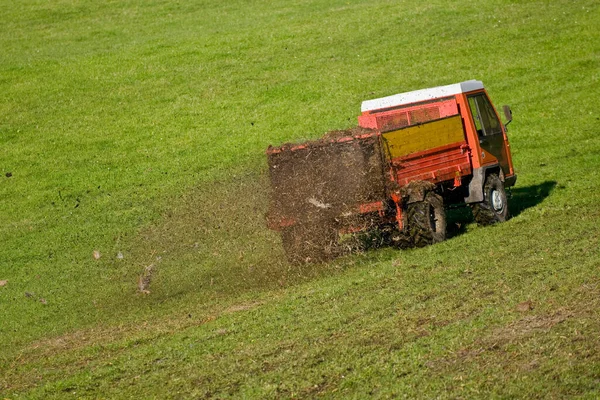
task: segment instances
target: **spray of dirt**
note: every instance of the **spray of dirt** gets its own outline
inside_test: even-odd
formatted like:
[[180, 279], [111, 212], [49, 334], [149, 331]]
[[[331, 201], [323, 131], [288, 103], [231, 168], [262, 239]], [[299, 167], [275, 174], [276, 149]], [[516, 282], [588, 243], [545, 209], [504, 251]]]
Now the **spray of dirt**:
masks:
[[282, 232], [283, 244], [289, 260], [293, 263], [327, 260], [351, 250], [356, 245], [340, 246], [339, 231], [359, 229], [364, 230], [380, 224], [378, 213], [359, 214], [359, 206], [385, 200], [384, 160], [377, 136], [373, 135], [373, 131], [361, 128], [354, 128], [349, 130], [328, 132], [321, 140], [308, 142], [301, 145], [286, 144], [268, 151], [268, 162], [272, 192], [268, 216], [269, 224]]
[[[166, 298], [193, 292], [217, 293], [225, 291], [278, 287], [343, 268], [344, 263], [319, 263], [350, 252], [380, 245], [386, 241], [385, 234], [340, 236], [339, 232], [349, 227], [361, 227], [367, 230], [382, 225], [377, 212], [357, 214], [357, 205], [385, 200], [384, 159], [376, 136], [369, 130], [355, 128], [351, 130], [329, 132], [321, 140], [305, 143], [302, 149], [290, 143], [279, 147], [280, 151], [268, 155], [268, 171], [241, 173], [217, 182], [204, 183], [173, 202], [162, 218], [142, 231], [132, 244], [129, 259], [134, 261], [127, 271], [132, 282], [137, 282], [138, 292]], [[280, 222], [287, 217], [295, 223], [282, 229]], [[148, 265], [153, 265], [151, 279], [147, 270]], [[279, 224], [279, 231], [267, 228]]]
[[[343, 267], [338, 264], [306, 265], [299, 266], [289, 264], [282, 246], [280, 233], [267, 228], [265, 217], [270, 199], [270, 186], [266, 171], [232, 176], [226, 180], [201, 185], [175, 201], [161, 219], [151, 226], [143, 230], [133, 242], [128, 259], [133, 260], [134, 265], [129, 265], [128, 279], [138, 284], [138, 292], [142, 289], [157, 298], [168, 298], [189, 293], [203, 293], [215, 295], [232, 291], [241, 292], [258, 288], [276, 288], [336, 271]], [[149, 263], [153, 264], [152, 280], [139, 289], [139, 281], [147, 275], [146, 268]]]

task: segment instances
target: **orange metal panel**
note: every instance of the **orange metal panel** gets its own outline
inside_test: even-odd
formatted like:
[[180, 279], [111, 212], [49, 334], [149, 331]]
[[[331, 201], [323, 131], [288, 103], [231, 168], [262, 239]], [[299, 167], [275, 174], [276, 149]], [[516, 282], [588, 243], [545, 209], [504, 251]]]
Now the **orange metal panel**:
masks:
[[384, 209], [383, 203], [382, 201], [378, 201], [376, 202], [360, 204], [359, 208], [359, 212], [365, 214], [363, 213], [376, 212], [382, 212]]
[[457, 176], [462, 177], [471, 173], [470, 154], [465, 148], [465, 141], [418, 153], [414, 153], [408, 156], [396, 158], [392, 160], [392, 167], [394, 171], [394, 177], [397, 183], [401, 186], [415, 180], [424, 180], [436, 183], [456, 180]]
[[358, 118], [359, 126], [364, 128], [377, 129], [383, 132], [400, 129], [404, 127], [410, 126], [459, 114], [456, 101], [454, 97], [449, 98], [440, 99], [411, 106], [411, 105], [381, 110], [363, 112]]

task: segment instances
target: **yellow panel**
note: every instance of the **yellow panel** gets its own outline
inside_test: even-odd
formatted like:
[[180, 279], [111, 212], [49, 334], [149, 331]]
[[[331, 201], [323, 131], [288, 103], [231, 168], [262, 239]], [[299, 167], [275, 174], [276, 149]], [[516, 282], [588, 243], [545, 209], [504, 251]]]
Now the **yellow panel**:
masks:
[[388, 132], [382, 135], [387, 145], [390, 158], [394, 158], [447, 145], [465, 140], [460, 114], [452, 117], [442, 119], [418, 125], [406, 127], [399, 130]]

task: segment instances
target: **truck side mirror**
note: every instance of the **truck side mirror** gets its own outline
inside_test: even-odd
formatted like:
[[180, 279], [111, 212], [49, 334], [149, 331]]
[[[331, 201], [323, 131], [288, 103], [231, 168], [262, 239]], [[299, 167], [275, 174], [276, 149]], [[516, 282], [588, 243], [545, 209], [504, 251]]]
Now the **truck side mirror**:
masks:
[[505, 125], [506, 127], [512, 120], [512, 112], [510, 106], [506, 105], [503, 106], [503, 110], [505, 117], [506, 121], [507, 121]]

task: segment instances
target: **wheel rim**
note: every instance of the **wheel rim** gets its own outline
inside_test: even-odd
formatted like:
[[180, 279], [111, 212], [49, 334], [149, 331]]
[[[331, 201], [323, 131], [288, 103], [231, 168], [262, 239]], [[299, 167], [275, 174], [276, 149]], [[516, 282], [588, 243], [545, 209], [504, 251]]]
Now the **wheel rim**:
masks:
[[429, 219], [431, 230], [434, 233], [438, 233], [441, 229], [441, 222], [436, 209], [432, 206], [430, 204], [429, 209]]
[[504, 207], [504, 203], [503, 198], [500, 192], [496, 190], [493, 190], [491, 194], [492, 206], [495, 212], [500, 213], [503, 211]]
[[429, 206], [429, 219], [430, 227], [432, 232], [436, 232], [437, 231], [436, 227], [437, 228], [435, 212], [434, 208], [430, 205]]

